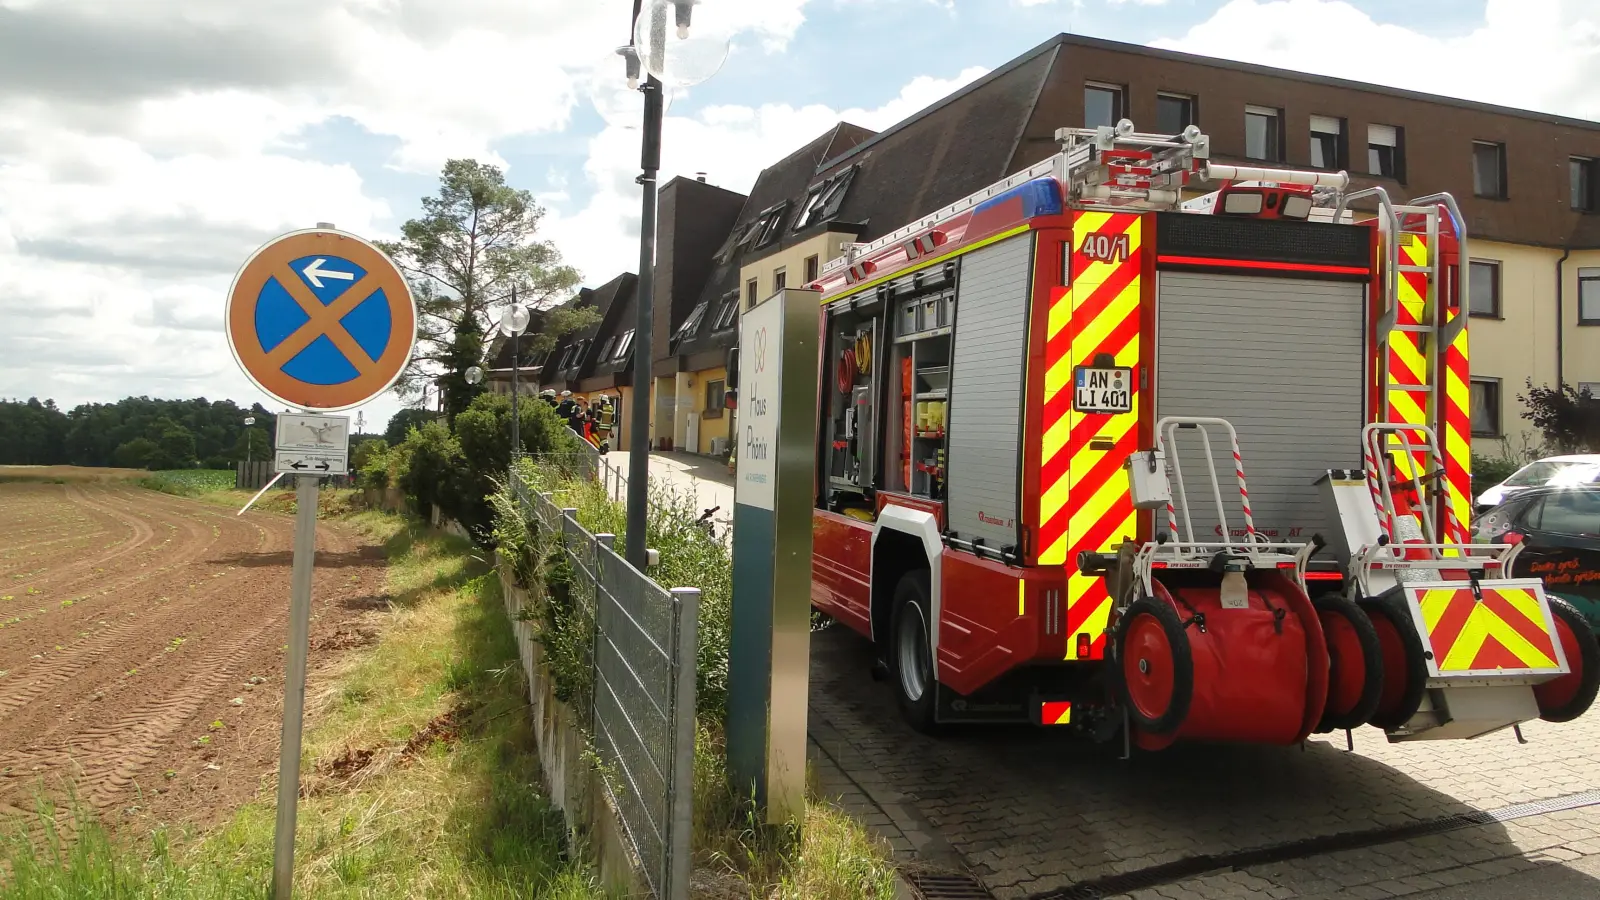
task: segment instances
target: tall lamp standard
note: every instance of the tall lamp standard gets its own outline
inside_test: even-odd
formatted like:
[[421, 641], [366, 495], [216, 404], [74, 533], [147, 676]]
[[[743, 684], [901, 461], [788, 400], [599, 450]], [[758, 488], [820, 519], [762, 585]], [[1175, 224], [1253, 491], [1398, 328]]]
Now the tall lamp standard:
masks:
[[[684, 88], [698, 84], [715, 75], [727, 59], [731, 45], [728, 27], [729, 15], [717, 11], [730, 0], [634, 0], [631, 43], [617, 51], [625, 60], [629, 88], [644, 92], [644, 123], [642, 143], [641, 175], [635, 180], [643, 187], [638, 299], [636, 313], [635, 385], [629, 427], [625, 558], [638, 569], [646, 566], [650, 394], [653, 381], [653, 277], [657, 229], [657, 178], [660, 167], [666, 87]], [[638, 86], [642, 68], [646, 77], [642, 86]], [[669, 38], [669, 18], [675, 27]]]
[[499, 328], [503, 335], [510, 338], [512, 343], [512, 427], [512, 459], [515, 460], [521, 457], [519, 403], [519, 372], [520, 366], [519, 337], [529, 325], [530, 317], [528, 311], [517, 302], [516, 288], [512, 287], [511, 306], [507, 308], [502, 316]]
[[247, 449], [247, 466], [253, 461], [253, 426], [256, 421], [255, 417], [250, 416], [243, 419], [243, 423], [246, 427]]

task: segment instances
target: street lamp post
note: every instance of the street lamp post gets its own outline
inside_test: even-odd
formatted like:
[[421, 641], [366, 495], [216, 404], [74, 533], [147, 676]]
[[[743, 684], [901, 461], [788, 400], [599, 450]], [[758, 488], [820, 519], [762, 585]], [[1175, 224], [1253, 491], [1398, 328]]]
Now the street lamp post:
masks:
[[[660, 167], [666, 86], [687, 87], [701, 82], [715, 74], [727, 57], [730, 45], [725, 38], [690, 37], [694, 7], [707, 5], [705, 0], [634, 0], [631, 43], [617, 52], [625, 58], [630, 88], [643, 73], [644, 115], [640, 176], [635, 180], [643, 187], [639, 275], [636, 311], [635, 387], [630, 419], [625, 556], [639, 570], [647, 565], [646, 528], [648, 483], [650, 391], [653, 384], [653, 277], [657, 232], [657, 180]], [[669, 15], [677, 28], [672, 40], [667, 36]]]
[[246, 427], [247, 449], [247, 467], [253, 460], [253, 426], [256, 420], [253, 416], [245, 417], [243, 422]]
[[520, 366], [519, 337], [528, 326], [530, 319], [529, 312], [518, 304], [516, 287], [513, 286], [511, 294], [511, 306], [507, 308], [501, 318], [500, 327], [501, 333], [512, 340], [512, 460], [521, 457], [519, 401], [519, 372]]

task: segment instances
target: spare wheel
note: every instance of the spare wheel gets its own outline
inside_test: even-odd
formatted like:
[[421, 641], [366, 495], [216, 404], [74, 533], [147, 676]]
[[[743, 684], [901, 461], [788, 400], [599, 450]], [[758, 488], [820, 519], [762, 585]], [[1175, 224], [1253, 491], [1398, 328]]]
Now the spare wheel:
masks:
[[1327, 702], [1316, 730], [1323, 733], [1337, 729], [1351, 729], [1365, 724], [1377, 709], [1383, 690], [1383, 651], [1378, 634], [1370, 618], [1353, 602], [1338, 594], [1328, 594], [1312, 600], [1322, 627], [1330, 658], [1329, 684]]
[[1573, 605], [1552, 595], [1548, 600], [1555, 626], [1570, 670], [1569, 674], [1533, 687], [1542, 720], [1557, 723], [1571, 721], [1584, 713], [1592, 704], [1600, 687], [1600, 647], [1588, 623]]
[[1126, 610], [1118, 623], [1116, 637], [1116, 678], [1123, 702], [1133, 723], [1140, 730], [1152, 735], [1164, 735], [1177, 731], [1187, 717], [1194, 693], [1194, 672], [1191, 648], [1183, 625], [1171, 605], [1147, 596], [1136, 601]]
[[1367, 722], [1381, 729], [1390, 730], [1401, 727], [1415, 715], [1425, 695], [1428, 673], [1423, 645], [1412, 620], [1396, 588], [1388, 594], [1358, 602], [1360, 609], [1366, 612], [1379, 638], [1383, 668], [1380, 698], [1375, 710]]

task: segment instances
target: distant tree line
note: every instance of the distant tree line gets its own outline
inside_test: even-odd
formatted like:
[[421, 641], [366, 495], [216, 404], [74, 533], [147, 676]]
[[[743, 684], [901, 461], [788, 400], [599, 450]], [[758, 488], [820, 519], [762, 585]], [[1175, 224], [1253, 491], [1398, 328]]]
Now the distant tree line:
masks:
[[[276, 417], [259, 404], [243, 409], [231, 401], [171, 400], [132, 397], [110, 404], [84, 404], [63, 412], [52, 400], [0, 401], [0, 465], [48, 465], [111, 466], [157, 470], [201, 467], [227, 469], [248, 456], [264, 460], [271, 452]], [[254, 415], [255, 425], [247, 427], [242, 420]]]

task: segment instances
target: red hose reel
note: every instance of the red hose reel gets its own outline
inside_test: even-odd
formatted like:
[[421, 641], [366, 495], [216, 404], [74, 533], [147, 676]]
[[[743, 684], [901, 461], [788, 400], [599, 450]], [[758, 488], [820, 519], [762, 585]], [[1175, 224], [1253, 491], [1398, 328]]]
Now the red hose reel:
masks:
[[1136, 601], [1121, 615], [1114, 633], [1116, 682], [1133, 727], [1135, 743], [1146, 749], [1160, 749], [1180, 739], [1289, 745], [1303, 740], [1321, 723], [1329, 692], [1329, 652], [1321, 622], [1311, 602], [1294, 581], [1272, 570], [1245, 573], [1246, 591], [1224, 606], [1223, 587], [1204, 575], [1188, 584], [1154, 582], [1154, 595]]

